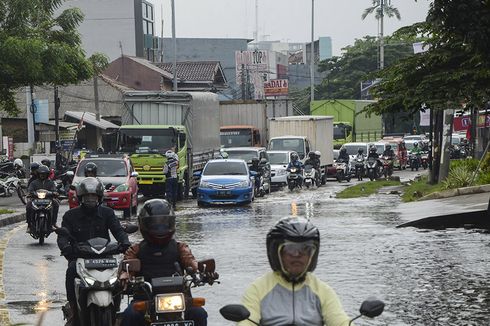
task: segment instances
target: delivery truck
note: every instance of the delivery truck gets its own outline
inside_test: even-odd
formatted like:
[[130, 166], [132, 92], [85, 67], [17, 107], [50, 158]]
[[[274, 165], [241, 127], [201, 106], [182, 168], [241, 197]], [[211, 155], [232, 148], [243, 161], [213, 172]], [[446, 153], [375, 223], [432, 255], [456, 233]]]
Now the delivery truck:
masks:
[[268, 150], [287, 150], [296, 151], [303, 162], [307, 159], [309, 151], [321, 151], [321, 157], [320, 161], [321, 165], [322, 181], [324, 184], [328, 176], [333, 173], [333, 117], [329, 116], [292, 116], [290, 117], [283, 117], [270, 120], [270, 138], [268, 146]]
[[170, 149], [179, 155], [179, 195], [187, 196], [191, 190], [194, 195], [197, 188], [198, 179], [193, 177], [194, 172], [201, 171], [208, 160], [219, 156], [220, 143], [219, 132], [219, 102], [216, 94], [203, 92], [171, 92], [131, 91], [125, 93], [124, 99], [127, 112], [123, 117], [123, 125], [119, 128], [118, 143], [118, 151], [129, 154], [135, 170], [138, 174], [138, 184], [141, 193], [146, 196], [156, 196], [165, 193], [165, 176], [163, 172], [163, 166], [166, 161], [165, 152]]

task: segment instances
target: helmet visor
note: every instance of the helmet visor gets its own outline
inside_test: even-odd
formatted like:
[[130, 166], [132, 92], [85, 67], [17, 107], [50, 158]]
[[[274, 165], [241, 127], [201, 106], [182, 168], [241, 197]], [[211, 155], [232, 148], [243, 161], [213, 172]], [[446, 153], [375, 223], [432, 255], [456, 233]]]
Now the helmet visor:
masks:
[[147, 217], [141, 220], [141, 227], [145, 229], [154, 236], [165, 236], [175, 231], [175, 216], [165, 215], [157, 215], [153, 216]]
[[310, 240], [311, 241], [300, 242], [296, 242], [286, 241], [278, 247], [279, 260], [281, 265], [282, 271], [287, 275], [293, 278], [300, 278], [307, 272], [310, 265], [313, 257], [318, 248], [314, 241]]

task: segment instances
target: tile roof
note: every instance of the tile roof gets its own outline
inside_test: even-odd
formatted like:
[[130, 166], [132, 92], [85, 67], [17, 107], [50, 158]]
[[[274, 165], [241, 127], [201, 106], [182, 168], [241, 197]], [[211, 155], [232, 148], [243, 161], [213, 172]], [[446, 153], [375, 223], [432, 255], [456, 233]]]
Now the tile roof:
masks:
[[[196, 61], [194, 62], [177, 62], [177, 76], [180, 81], [192, 83], [193, 82], [207, 82], [212, 83], [216, 82], [219, 83], [226, 84], [226, 79], [222, 70], [221, 65], [219, 61]], [[171, 74], [172, 72], [172, 63], [155, 63], [155, 65]]]

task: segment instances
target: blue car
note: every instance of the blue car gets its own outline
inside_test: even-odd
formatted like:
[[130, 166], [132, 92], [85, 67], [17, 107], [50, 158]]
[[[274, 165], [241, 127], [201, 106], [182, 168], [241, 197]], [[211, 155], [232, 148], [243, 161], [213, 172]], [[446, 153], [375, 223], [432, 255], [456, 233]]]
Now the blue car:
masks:
[[248, 204], [254, 200], [253, 177], [254, 172], [249, 171], [247, 164], [244, 160], [238, 159], [220, 159], [218, 160], [211, 160], [207, 162], [200, 176], [200, 182], [197, 191], [197, 202], [199, 206], [214, 204]]

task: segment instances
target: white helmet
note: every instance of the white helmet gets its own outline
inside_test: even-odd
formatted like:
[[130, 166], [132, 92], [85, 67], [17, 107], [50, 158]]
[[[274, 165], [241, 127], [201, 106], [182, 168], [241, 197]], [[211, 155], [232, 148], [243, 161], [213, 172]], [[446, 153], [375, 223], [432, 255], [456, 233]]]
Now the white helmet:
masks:
[[15, 159], [13, 163], [14, 164], [14, 168], [15, 167], [23, 168], [24, 166], [24, 165], [23, 161], [19, 158], [18, 158], [16, 159]]
[[319, 159], [321, 156], [321, 152], [317, 150], [316, 152], [315, 150], [315, 154]]
[[174, 158], [174, 154], [175, 155], [173, 151], [171, 150], [167, 150], [169, 151], [166, 151], [165, 155], [167, 159], [169, 159]]

